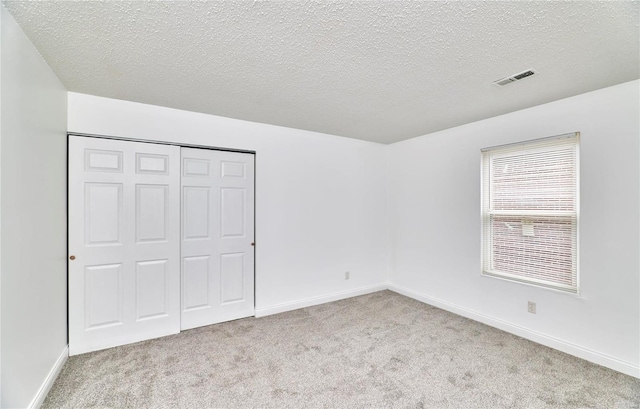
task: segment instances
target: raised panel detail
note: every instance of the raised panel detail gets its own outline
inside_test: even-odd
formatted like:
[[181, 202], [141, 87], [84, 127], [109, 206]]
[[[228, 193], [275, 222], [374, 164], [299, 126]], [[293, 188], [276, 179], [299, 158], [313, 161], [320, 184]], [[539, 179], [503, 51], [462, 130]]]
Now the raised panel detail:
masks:
[[85, 183], [85, 245], [102, 245], [117, 244], [121, 243], [122, 227], [122, 184], [98, 183]]
[[222, 304], [240, 301], [244, 300], [244, 253], [233, 253], [231, 254], [221, 254], [221, 273], [220, 277], [221, 299]]
[[136, 263], [136, 316], [137, 320], [142, 320], [163, 317], [168, 315], [168, 301], [167, 270], [168, 260], [163, 260], [145, 261]]
[[234, 237], [241, 237], [245, 235], [245, 219], [244, 221], [245, 192], [245, 188], [221, 188], [221, 204], [220, 208], [221, 220], [221, 238]]
[[169, 174], [169, 159], [167, 155], [161, 155], [142, 153], [136, 153], [136, 173], [153, 174]]
[[168, 212], [169, 186], [165, 185], [141, 185], [136, 185], [136, 240], [140, 242], [167, 241]]
[[237, 162], [221, 161], [221, 176], [224, 178], [245, 178], [245, 171], [246, 165], [242, 162]]
[[185, 239], [196, 239], [209, 238], [209, 198], [210, 188], [206, 187], [192, 187], [186, 186], [184, 189], [184, 206], [183, 210], [184, 218], [184, 223], [183, 230]]
[[183, 263], [183, 305], [185, 311], [210, 307], [209, 286], [209, 256], [200, 256], [196, 257], [185, 257]]
[[206, 159], [184, 158], [183, 163], [184, 170], [183, 173], [184, 176], [210, 176], [210, 161]]
[[99, 150], [85, 149], [85, 171], [110, 172], [122, 172], [123, 170], [122, 163], [123, 153], [120, 151]]
[[89, 330], [122, 324], [122, 264], [113, 264], [109, 265], [87, 266], [85, 269], [85, 289], [84, 293], [85, 301], [85, 329]]

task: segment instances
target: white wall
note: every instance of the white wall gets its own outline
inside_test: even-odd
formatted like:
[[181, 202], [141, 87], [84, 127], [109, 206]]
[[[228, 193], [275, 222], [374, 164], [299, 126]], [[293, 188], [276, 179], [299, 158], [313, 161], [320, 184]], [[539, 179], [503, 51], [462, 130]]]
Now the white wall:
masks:
[[[0, 225], [0, 408], [2, 405], [2, 333], [2, 327], [1, 323], [2, 315], [2, 288], [1, 284], [2, 278], [2, 256], [1, 223]], [[1, 167], [2, 162], [1, 158], [2, 146], [2, 98], [0, 97], [0, 204], [2, 203], [2, 195], [1, 182], [2, 172]], [[0, 96], [2, 95], [2, 83], [1, 79], [2, 71], [2, 53], [1, 40], [3, 31], [2, 16], [3, 11], [0, 7]], [[0, 223], [2, 219], [1, 204], [0, 206]]]
[[[256, 305], [258, 316], [380, 288], [387, 278], [388, 241], [385, 175], [386, 146], [369, 142], [167, 108], [73, 93], [69, 93], [68, 130], [73, 132], [202, 145], [256, 151]], [[351, 271], [351, 280], [344, 280], [344, 271]]]
[[0, 158], [1, 230], [1, 348], [2, 364], [0, 377], [2, 388], [1, 406], [5, 408], [26, 407], [44, 397], [41, 389], [66, 355], [67, 336], [66, 325], [66, 101], [67, 94], [65, 89], [4, 7], [0, 5], [1, 23], [1, 111], [0, 134], [1, 154]]
[[[389, 201], [392, 242], [391, 280], [397, 290], [421, 299], [636, 376], [640, 376], [640, 271], [638, 252], [640, 247], [639, 226], [640, 81], [635, 81], [427, 135], [391, 145], [389, 149]], [[480, 148], [566, 133], [581, 132], [581, 197], [579, 262], [580, 292], [578, 296], [482, 276], [480, 272], [481, 238], [480, 207]], [[527, 300], [537, 301], [537, 315], [527, 313]]]

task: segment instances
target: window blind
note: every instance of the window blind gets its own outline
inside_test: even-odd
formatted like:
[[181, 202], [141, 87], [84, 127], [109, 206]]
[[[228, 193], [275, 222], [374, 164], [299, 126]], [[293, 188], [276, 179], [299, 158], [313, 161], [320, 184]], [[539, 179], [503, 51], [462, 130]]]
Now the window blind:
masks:
[[483, 176], [482, 181], [483, 254], [483, 274], [574, 292], [578, 292], [578, 271], [577, 267], [579, 194], [578, 175], [578, 148], [579, 132], [522, 143], [482, 149]]

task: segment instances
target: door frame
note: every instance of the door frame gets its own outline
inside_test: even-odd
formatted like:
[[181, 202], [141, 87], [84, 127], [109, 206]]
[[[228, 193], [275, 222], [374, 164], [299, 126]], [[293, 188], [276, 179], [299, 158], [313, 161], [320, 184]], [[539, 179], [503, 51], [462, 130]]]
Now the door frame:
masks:
[[[254, 155], [254, 205], [253, 209], [254, 229], [253, 233], [254, 237], [254, 261], [253, 265], [254, 275], [254, 316], [255, 318], [256, 303], [257, 293], [256, 295], [257, 279], [257, 254], [255, 250], [257, 246], [256, 234], [257, 232], [256, 213], [257, 197], [256, 193], [257, 179], [257, 152], [253, 150], [249, 150], [229, 148], [215, 146], [151, 140], [132, 138], [104, 135], [73, 132], [67, 132], [67, 176], [66, 180], [67, 194], [67, 233], [66, 237], [67, 251], [67, 255], [69, 252], [69, 204], [68, 198], [69, 194], [69, 154], [70, 136], [83, 137], [99, 139], [105, 139], [143, 143], [176, 146], [180, 147], [213, 150], [249, 154]], [[67, 259], [67, 344], [69, 341], [70, 323], [69, 322], [69, 259]]]

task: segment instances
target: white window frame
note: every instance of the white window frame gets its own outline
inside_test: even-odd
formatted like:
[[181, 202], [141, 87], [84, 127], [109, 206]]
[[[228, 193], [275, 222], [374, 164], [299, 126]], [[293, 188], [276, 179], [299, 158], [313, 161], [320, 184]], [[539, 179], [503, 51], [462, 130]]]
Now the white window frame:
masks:
[[[578, 254], [579, 242], [578, 238], [579, 218], [580, 183], [579, 178], [580, 169], [579, 150], [580, 133], [576, 132], [556, 136], [511, 144], [485, 148], [481, 150], [482, 168], [481, 192], [482, 206], [482, 275], [577, 294], [579, 293], [579, 283]], [[574, 149], [575, 189], [574, 206], [573, 210], [539, 209], [529, 208], [510, 210], [494, 208], [493, 185], [493, 167], [494, 159], [544, 152], [569, 148]], [[521, 224], [535, 225], [532, 221], [543, 219], [552, 219], [570, 221], [571, 231], [571, 284], [563, 283], [553, 279], [556, 272], [549, 273], [548, 279], [544, 279], [545, 273], [540, 273], [538, 277], [525, 275], [521, 272], [502, 271], [495, 266], [494, 259], [495, 251], [493, 226], [497, 225], [492, 221], [494, 216], [503, 217], [510, 216], [521, 219]], [[542, 220], [539, 227], [550, 228], [554, 224], [545, 224]], [[526, 260], [532, 261], [533, 257], [529, 259], [524, 250]], [[523, 242], [526, 242], [525, 234], [523, 230]], [[563, 272], [563, 276], [568, 278], [567, 273]], [[519, 256], [513, 255], [514, 259]]]

